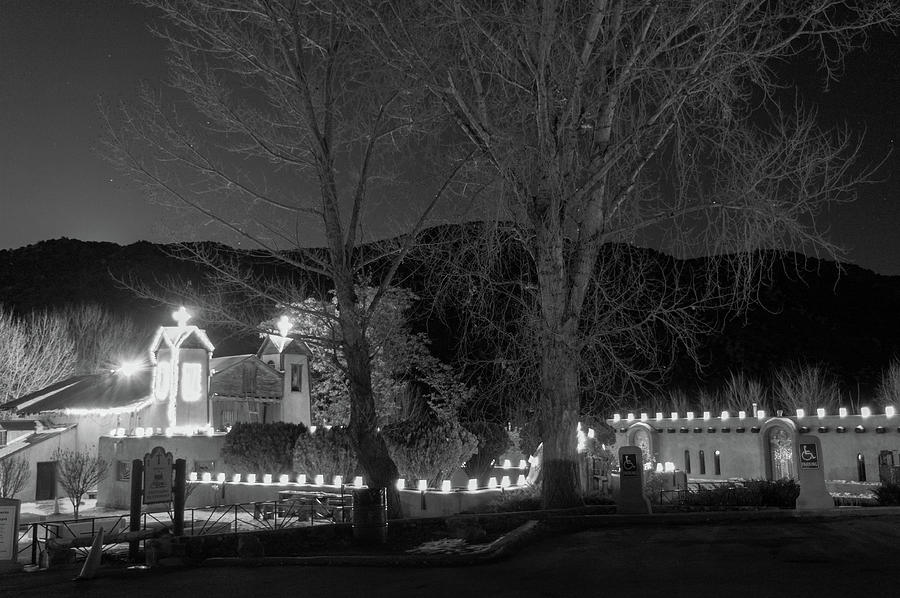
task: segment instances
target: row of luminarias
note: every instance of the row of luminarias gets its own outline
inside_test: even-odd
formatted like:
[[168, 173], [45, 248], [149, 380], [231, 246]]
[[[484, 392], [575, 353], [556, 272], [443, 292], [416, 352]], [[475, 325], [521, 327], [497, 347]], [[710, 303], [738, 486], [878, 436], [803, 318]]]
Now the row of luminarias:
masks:
[[[256, 474], [247, 474], [246, 479], [240, 473], [232, 474], [230, 481], [225, 473], [218, 473], [214, 479], [210, 472], [197, 473], [192, 471], [189, 475], [189, 482], [224, 483], [228, 482], [254, 484], [259, 483]], [[481, 489], [503, 489], [515, 486], [521, 487], [526, 485], [526, 478], [525, 474], [520, 474], [514, 486], [511, 481], [511, 477], [507, 475], [502, 476], [499, 481], [495, 476], [490, 477], [486, 486], [479, 487], [477, 478], [468, 479], [466, 490], [473, 491]], [[311, 484], [305, 474], [300, 474], [296, 477], [295, 484], [303, 486], [312, 485], [319, 486], [325, 486], [324, 474], [315, 475]], [[355, 488], [364, 488], [363, 476], [355, 476], [352, 484], [345, 484], [342, 476], [337, 475], [333, 478], [331, 486], [337, 487], [348, 486]], [[422, 492], [429, 490], [427, 480], [419, 479], [415, 489]], [[407, 487], [405, 479], [397, 479], [396, 487], [398, 491], [413, 490]], [[450, 480], [443, 480], [440, 491], [450, 493], [453, 489]], [[278, 483], [282, 485], [291, 484], [291, 478], [286, 474], [281, 474], [278, 479]], [[261, 484], [274, 484], [274, 479], [272, 474], [263, 474]]]
[[[886, 406], [884, 410], [884, 415], [888, 417], [892, 417], [896, 415], [896, 410], [894, 406]], [[861, 407], [859, 415], [864, 418], [874, 415], [869, 407]], [[763, 410], [757, 410], [754, 418], [761, 420], [766, 419], [767, 413]], [[823, 418], [827, 416], [825, 408], [818, 408], [816, 411], [816, 417]], [[796, 418], [803, 418], [807, 416], [806, 410], [802, 409], [796, 409]], [[848, 417], [848, 410], [845, 408], [839, 408], [838, 413], [838, 417]], [[628, 413], [624, 419], [629, 422], [638, 420], [634, 413]], [[617, 423], [623, 420], [622, 414], [613, 414], [612, 423]], [[688, 411], [685, 416], [685, 420], [690, 421], [696, 419], [695, 413]], [[650, 421], [649, 413], [641, 413], [639, 417], [639, 421]], [[712, 419], [711, 412], [705, 410], [702, 415], [702, 420], [708, 420]], [[723, 411], [720, 416], [721, 420], [728, 420], [731, 416], [729, 411]], [[744, 411], [738, 411], [737, 419], [746, 419], [748, 414]], [[657, 422], [665, 419], [663, 412], [657, 412], [655, 418]], [[671, 412], [671, 420], [678, 420], [680, 416], [678, 412]]]

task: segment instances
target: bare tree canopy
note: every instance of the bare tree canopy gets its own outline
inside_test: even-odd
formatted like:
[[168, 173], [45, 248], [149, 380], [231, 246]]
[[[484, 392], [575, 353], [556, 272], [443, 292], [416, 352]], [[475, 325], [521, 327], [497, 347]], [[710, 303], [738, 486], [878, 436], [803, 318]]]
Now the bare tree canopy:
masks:
[[0, 460], [0, 497], [7, 498], [14, 498], [16, 494], [22, 490], [30, 477], [30, 463], [23, 457], [9, 456]]
[[[853, 186], [870, 175], [852, 167], [858, 146], [847, 130], [827, 131], [818, 127], [815, 114], [785, 94], [775, 71], [780, 62], [802, 58], [816, 61], [826, 81], [838, 76], [846, 52], [863, 46], [872, 27], [896, 28], [900, 19], [900, 8], [893, 0], [772, 2], [760, 0], [627, 1], [617, 0], [466, 1], [460, 0], [337, 2], [332, 3], [398, 72], [406, 73], [442, 105], [503, 184], [498, 198], [535, 276], [534, 290], [521, 299], [530, 312], [544, 448], [544, 505], [563, 506], [579, 502], [575, 468], [575, 433], [586, 357], [597, 355], [597, 339], [607, 323], [617, 328], [618, 350], [607, 351], [607, 365], [630, 371], [633, 356], [653, 347], [658, 334], [689, 337], [695, 324], [685, 306], [696, 299], [739, 302], [750, 300], [761, 268], [755, 249], [771, 247], [832, 254], [836, 250], [816, 222], [828, 203], [853, 199]], [[653, 272], [632, 262], [633, 251], [600, 251], [612, 243], [656, 246], [679, 256], [720, 256], [697, 297], [662, 286]], [[643, 315], [625, 311], [640, 296]], [[607, 312], [627, 315], [623, 320], [603, 320]]]
[[109, 463], [86, 450], [82, 451], [70, 450], [58, 450], [54, 456], [57, 466], [60, 486], [62, 487], [73, 507], [74, 517], [78, 518], [81, 500], [86, 493], [95, 488], [107, 475], [109, 471]]

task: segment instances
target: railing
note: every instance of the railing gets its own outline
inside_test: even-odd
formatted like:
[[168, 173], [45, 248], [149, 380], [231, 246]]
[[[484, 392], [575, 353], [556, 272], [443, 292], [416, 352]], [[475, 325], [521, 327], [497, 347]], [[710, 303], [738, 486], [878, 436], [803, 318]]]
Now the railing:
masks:
[[[306, 492], [281, 493], [278, 500], [200, 507], [185, 510], [184, 535], [195, 536], [240, 533], [338, 523], [349, 521], [352, 510], [352, 494], [338, 493]], [[75, 552], [76, 560], [85, 558], [93, 539], [100, 528], [104, 528], [103, 549], [105, 553], [117, 551], [129, 542], [129, 514], [114, 516], [40, 522], [35, 522], [20, 528], [18, 540], [20, 560], [30, 549], [32, 564], [38, 564], [41, 547], [51, 540], [73, 540], [71, 547]], [[173, 527], [173, 515], [171, 511], [141, 513], [141, 531], [155, 531], [161, 534]]]

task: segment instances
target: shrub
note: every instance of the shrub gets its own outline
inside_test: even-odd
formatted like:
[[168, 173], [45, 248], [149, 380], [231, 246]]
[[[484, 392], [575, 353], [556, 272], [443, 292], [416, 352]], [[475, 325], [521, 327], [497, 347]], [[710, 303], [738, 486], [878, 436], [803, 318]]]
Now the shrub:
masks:
[[887, 506], [894, 505], [900, 505], [900, 485], [891, 483], [887, 483], [874, 489], [874, 491], [878, 504]]
[[227, 434], [222, 451], [225, 462], [236, 469], [241, 469], [249, 473], [262, 474], [266, 473], [277, 474], [290, 473], [293, 469], [293, 449], [297, 439], [306, 429], [305, 425], [280, 422], [275, 423], [236, 423]]
[[474, 453], [478, 444], [477, 438], [454, 420], [429, 415], [425, 417], [387, 425], [382, 430], [391, 456], [398, 468], [401, 477], [414, 480], [421, 479], [427, 480], [431, 486], [436, 486]]
[[494, 461], [500, 457], [511, 445], [510, 437], [507, 431], [502, 425], [484, 422], [474, 422], [464, 426], [467, 430], [476, 436], [477, 440], [476, 452], [466, 460], [465, 467], [466, 474], [471, 478], [480, 478], [488, 474]]
[[711, 489], [703, 489], [687, 495], [685, 502], [690, 505], [699, 506], [748, 506], [763, 507], [794, 508], [800, 489], [796, 481], [791, 479], [783, 479], [774, 481], [758, 480], [748, 480], [731, 487], [719, 487]]
[[294, 470], [300, 473], [305, 473], [310, 477], [321, 473], [328, 481], [336, 475], [341, 475], [346, 479], [350, 479], [359, 473], [359, 464], [354, 450], [351, 443], [349, 429], [342, 427], [319, 428], [313, 433], [307, 432], [300, 434], [294, 446], [293, 461]]
[[478, 511], [485, 512], [508, 512], [537, 511], [542, 509], [541, 491], [539, 486], [527, 486], [525, 488], [503, 493], [496, 499], [487, 504], [483, 509], [478, 509]]

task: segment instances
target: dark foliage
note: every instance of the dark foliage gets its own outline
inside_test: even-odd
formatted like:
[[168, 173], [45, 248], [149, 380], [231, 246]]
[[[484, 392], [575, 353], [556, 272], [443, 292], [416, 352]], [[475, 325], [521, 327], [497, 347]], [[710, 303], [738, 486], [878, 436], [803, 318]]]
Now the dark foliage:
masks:
[[226, 436], [222, 452], [224, 459], [229, 465], [247, 472], [261, 474], [269, 473], [275, 475], [293, 472], [293, 451], [296, 441], [307, 430], [303, 424], [293, 424], [282, 422], [276, 423], [238, 423], [233, 426]]
[[900, 484], [895, 484], [887, 483], [874, 489], [878, 504], [884, 506], [895, 506], [900, 505]]
[[316, 475], [322, 474], [329, 483], [335, 475], [341, 475], [345, 480], [349, 480], [360, 473], [360, 467], [352, 445], [349, 430], [344, 427], [333, 427], [329, 428], [319, 427], [313, 432], [306, 432], [298, 437], [293, 450], [293, 463], [295, 472], [306, 474], [310, 479]]
[[482, 478], [490, 471], [493, 463], [509, 448], [510, 442], [509, 435], [504, 427], [499, 424], [483, 422], [471, 422], [463, 426], [476, 436], [478, 443], [476, 452], [465, 462], [465, 470], [468, 478]]
[[773, 507], [788, 509], [793, 509], [800, 491], [798, 483], [791, 479], [783, 479], [774, 481], [758, 480], [748, 480], [730, 487], [719, 487], [712, 489], [702, 489], [697, 492], [687, 494], [685, 501], [687, 505], [698, 506], [740, 506]]

